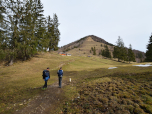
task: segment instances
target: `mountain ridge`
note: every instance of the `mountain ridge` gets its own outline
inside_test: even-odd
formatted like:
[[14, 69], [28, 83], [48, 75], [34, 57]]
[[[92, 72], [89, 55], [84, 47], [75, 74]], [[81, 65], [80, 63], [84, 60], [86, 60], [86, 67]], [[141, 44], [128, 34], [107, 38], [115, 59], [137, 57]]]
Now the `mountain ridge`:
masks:
[[[79, 51], [80, 54], [80, 51], [83, 51], [83, 54], [91, 55], [90, 52], [91, 47], [95, 47], [97, 52], [97, 56], [101, 51], [102, 50], [104, 50], [104, 45], [107, 45], [111, 53], [111, 55], [113, 55], [114, 47], [115, 45], [111, 43], [108, 42], [102, 38], [98, 37], [94, 35], [90, 35], [86, 36], [68, 44], [61, 47], [58, 51], [59, 52], [63, 52], [72, 53], [73, 50], [76, 54], [77, 52], [76, 53], [76, 48], [80, 48], [77, 51]], [[138, 54], [139, 56], [139, 53], [141, 53], [143, 57], [143, 58], [142, 62], [145, 58], [145, 53], [136, 49], [133, 49], [134, 55], [135, 53], [136, 61], [139, 62], [140, 62], [139, 58]], [[127, 47], [124, 48], [128, 49]], [[103, 46], [100, 46], [101, 45]], [[81, 54], [82, 56], [82, 53]]]

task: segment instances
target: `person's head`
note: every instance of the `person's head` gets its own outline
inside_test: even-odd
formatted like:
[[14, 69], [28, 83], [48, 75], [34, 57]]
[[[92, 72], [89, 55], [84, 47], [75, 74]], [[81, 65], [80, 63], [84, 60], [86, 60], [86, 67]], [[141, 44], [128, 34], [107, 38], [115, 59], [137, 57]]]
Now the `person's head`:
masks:
[[62, 67], [60, 67], [60, 70], [62, 70]]
[[47, 67], [47, 71], [48, 70], [51, 68]]

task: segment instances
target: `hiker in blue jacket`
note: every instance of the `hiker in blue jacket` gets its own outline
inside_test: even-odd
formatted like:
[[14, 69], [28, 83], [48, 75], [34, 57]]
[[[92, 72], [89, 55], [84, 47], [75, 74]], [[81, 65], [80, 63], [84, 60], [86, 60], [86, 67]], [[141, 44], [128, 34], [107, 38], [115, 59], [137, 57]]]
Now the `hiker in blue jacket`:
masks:
[[59, 82], [59, 88], [61, 88], [62, 84], [63, 71], [61, 66], [57, 73], [58, 74]]
[[49, 67], [47, 69], [43, 71], [43, 75], [42, 75], [45, 82], [44, 87], [43, 85], [43, 89], [46, 89], [47, 87], [47, 82], [50, 78]]

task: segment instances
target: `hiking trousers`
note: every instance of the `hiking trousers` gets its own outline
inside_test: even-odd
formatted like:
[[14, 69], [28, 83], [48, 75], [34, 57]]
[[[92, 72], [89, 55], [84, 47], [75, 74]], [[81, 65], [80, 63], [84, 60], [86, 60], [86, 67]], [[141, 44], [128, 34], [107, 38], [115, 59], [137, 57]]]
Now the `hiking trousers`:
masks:
[[59, 77], [59, 86], [61, 89], [62, 83], [62, 77]]
[[45, 84], [44, 84], [43, 88], [47, 88], [47, 81], [49, 80], [45, 80]]

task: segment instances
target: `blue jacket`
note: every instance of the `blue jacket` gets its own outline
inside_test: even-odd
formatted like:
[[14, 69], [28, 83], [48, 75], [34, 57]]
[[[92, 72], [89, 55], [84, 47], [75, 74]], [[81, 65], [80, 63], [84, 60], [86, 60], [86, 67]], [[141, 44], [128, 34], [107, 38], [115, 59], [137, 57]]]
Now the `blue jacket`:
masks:
[[63, 75], [63, 70], [58, 70], [57, 74], [58, 74], [59, 77], [62, 77]]
[[44, 70], [43, 72], [45, 82], [46, 81], [50, 78], [50, 74], [48, 70]]

